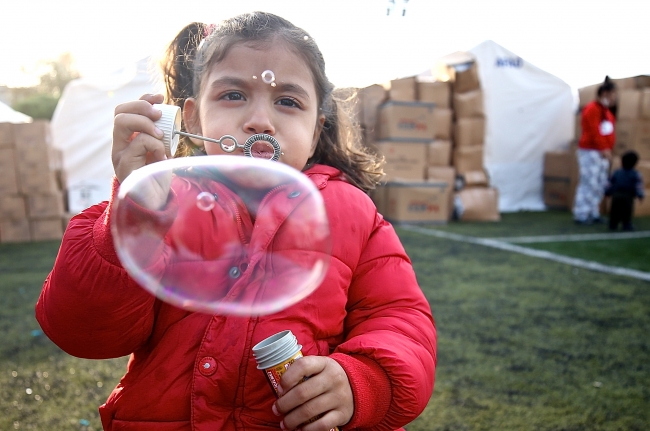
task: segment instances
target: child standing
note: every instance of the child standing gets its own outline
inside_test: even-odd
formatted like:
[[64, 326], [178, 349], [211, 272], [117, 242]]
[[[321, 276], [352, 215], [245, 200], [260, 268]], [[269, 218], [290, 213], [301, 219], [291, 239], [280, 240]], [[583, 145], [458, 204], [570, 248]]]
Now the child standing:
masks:
[[[356, 144], [348, 120], [332, 93], [333, 87], [326, 77], [323, 57], [310, 35], [278, 16], [257, 12], [234, 17], [214, 27], [195, 23], [184, 28], [170, 45], [166, 65], [167, 102], [183, 107], [184, 127], [188, 132], [213, 138], [229, 134], [240, 142], [257, 133], [271, 134], [281, 145], [280, 162], [300, 170], [314, 182], [323, 196], [331, 231], [332, 259], [321, 287], [302, 301], [276, 314], [249, 317], [210, 315], [180, 309], [154, 298], [129, 276], [118, 259], [111, 234], [113, 200], [121, 182], [136, 169], [166, 157], [161, 133], [154, 123], [162, 115], [152, 104], [164, 102], [162, 95], [147, 95], [116, 107], [112, 156], [115, 173], [112, 199], [89, 208], [70, 220], [59, 253], [36, 306], [36, 315], [45, 333], [68, 354], [97, 360], [131, 354], [127, 372], [99, 412], [105, 430], [241, 430], [272, 429], [316, 431], [335, 427], [386, 430], [398, 429], [420, 415], [432, 394], [436, 359], [436, 333], [429, 305], [419, 287], [411, 263], [392, 226], [381, 217], [365, 192], [374, 187], [381, 174], [381, 163]], [[173, 229], [175, 202], [188, 193], [195, 195], [203, 188], [223, 191], [213, 211], [181, 230], [200, 251], [240, 232], [242, 249], [286, 247], [281, 227], [251, 222], [255, 211], [216, 181], [209, 182], [178, 176], [171, 181], [168, 201], [141, 202], [144, 211], [173, 213], [164, 229]], [[251, 347], [269, 336], [287, 328], [296, 335], [306, 356], [292, 365], [281, 378], [281, 398], [277, 399], [251, 354]], [[218, 145], [184, 137], [179, 148], [181, 155], [224, 154]], [[190, 269], [192, 262], [169, 262], [151, 250], [153, 264], [172, 272]], [[278, 233], [272, 242], [254, 243], [256, 228]], [[244, 251], [236, 263], [243, 270], [234, 277], [246, 277], [248, 255]], [[276, 76], [274, 87], [256, 78], [270, 69]], [[233, 275], [224, 274], [219, 286], [233, 286]], [[232, 217], [228, 209], [237, 207], [240, 217]], [[308, 420], [320, 414], [321, 418], [305, 425]]]
[[609, 230], [616, 230], [620, 222], [624, 231], [633, 231], [632, 219], [634, 211], [634, 199], [643, 200], [644, 196], [643, 180], [640, 173], [635, 168], [638, 161], [638, 154], [634, 151], [628, 151], [621, 156], [622, 167], [616, 170], [612, 175], [609, 181], [606, 191], [606, 195], [611, 197], [611, 201], [609, 225]]

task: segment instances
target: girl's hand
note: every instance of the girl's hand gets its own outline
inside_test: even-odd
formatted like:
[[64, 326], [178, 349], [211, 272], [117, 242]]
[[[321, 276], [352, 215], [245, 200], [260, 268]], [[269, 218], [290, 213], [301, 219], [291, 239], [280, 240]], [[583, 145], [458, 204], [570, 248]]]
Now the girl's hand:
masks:
[[162, 142], [163, 133], [153, 123], [161, 118], [162, 113], [151, 105], [163, 102], [163, 95], [144, 95], [137, 101], [128, 102], [118, 105], [115, 110], [113, 135], [112, 160], [117, 179], [121, 182], [134, 170], [147, 164], [166, 159], [164, 146]]
[[[306, 356], [294, 362], [282, 376], [280, 388], [282, 394], [273, 407], [274, 413], [278, 415], [284, 415], [282, 426], [283, 430], [291, 431], [300, 426], [302, 431], [326, 431], [349, 422], [354, 412], [354, 405], [352, 391], [346, 374], [342, 367], [333, 359], [322, 356]], [[307, 423], [310, 419], [324, 413], [324, 415], [312, 423]], [[305, 376], [310, 377], [303, 382]]]
[[[143, 96], [137, 101], [128, 102], [118, 105], [115, 110], [112, 151], [112, 160], [116, 176], [120, 183], [135, 170], [149, 164], [166, 159], [165, 150], [162, 140], [163, 132], [155, 126], [154, 122], [160, 119], [162, 114], [160, 110], [154, 108], [152, 104], [164, 102], [161, 94], [153, 95], [149, 94]], [[158, 178], [149, 184], [143, 184], [142, 189], [147, 191], [137, 198], [138, 203], [152, 210], [160, 209], [166, 203], [171, 178], [171, 174], [168, 178]]]

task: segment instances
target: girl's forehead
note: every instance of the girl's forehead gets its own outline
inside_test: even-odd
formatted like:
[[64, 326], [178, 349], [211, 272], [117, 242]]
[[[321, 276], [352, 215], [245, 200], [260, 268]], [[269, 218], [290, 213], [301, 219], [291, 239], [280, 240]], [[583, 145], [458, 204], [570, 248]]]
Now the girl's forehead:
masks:
[[297, 80], [309, 83], [315, 87], [314, 81], [311, 70], [304, 57], [301, 55], [286, 42], [264, 42], [255, 43], [239, 43], [232, 46], [223, 58], [212, 66], [211, 75], [223, 73], [229, 74], [244, 75], [254, 80], [262, 80], [267, 81], [272, 74], [276, 80]]

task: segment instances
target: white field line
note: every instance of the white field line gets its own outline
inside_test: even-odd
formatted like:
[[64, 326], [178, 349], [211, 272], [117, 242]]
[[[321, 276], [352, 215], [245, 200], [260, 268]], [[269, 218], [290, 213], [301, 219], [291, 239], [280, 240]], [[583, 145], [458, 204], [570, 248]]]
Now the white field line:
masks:
[[400, 228], [430, 236], [485, 246], [507, 251], [518, 253], [533, 257], [541, 258], [577, 267], [610, 274], [630, 277], [647, 281], [650, 281], [650, 273], [636, 270], [613, 266], [606, 265], [591, 261], [569, 257], [546, 251], [531, 249], [502, 241], [488, 238], [480, 238], [428, 229], [419, 226], [409, 225], [399, 225]]
[[494, 237], [489, 239], [511, 243], [535, 243], [558, 242], [569, 242], [582, 241], [605, 240], [629, 239], [646, 238], [650, 237], [650, 231], [641, 231], [637, 232], [619, 232], [605, 233], [583, 234], [552, 235], [544, 236], [531, 236], [509, 237]]

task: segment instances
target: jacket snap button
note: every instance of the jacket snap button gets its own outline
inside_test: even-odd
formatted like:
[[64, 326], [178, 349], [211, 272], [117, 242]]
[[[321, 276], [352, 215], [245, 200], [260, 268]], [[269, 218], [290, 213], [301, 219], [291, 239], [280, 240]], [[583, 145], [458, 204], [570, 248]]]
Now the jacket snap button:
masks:
[[202, 375], [209, 376], [216, 372], [217, 365], [216, 360], [212, 357], [205, 357], [200, 360], [198, 367], [199, 371]]
[[296, 198], [297, 197], [301, 194], [300, 191], [294, 191], [290, 193], [289, 192], [288, 197], [292, 199], [292, 198]]
[[241, 274], [241, 272], [239, 268], [237, 267], [232, 267], [229, 271], [229, 276], [234, 279], [238, 278]]

